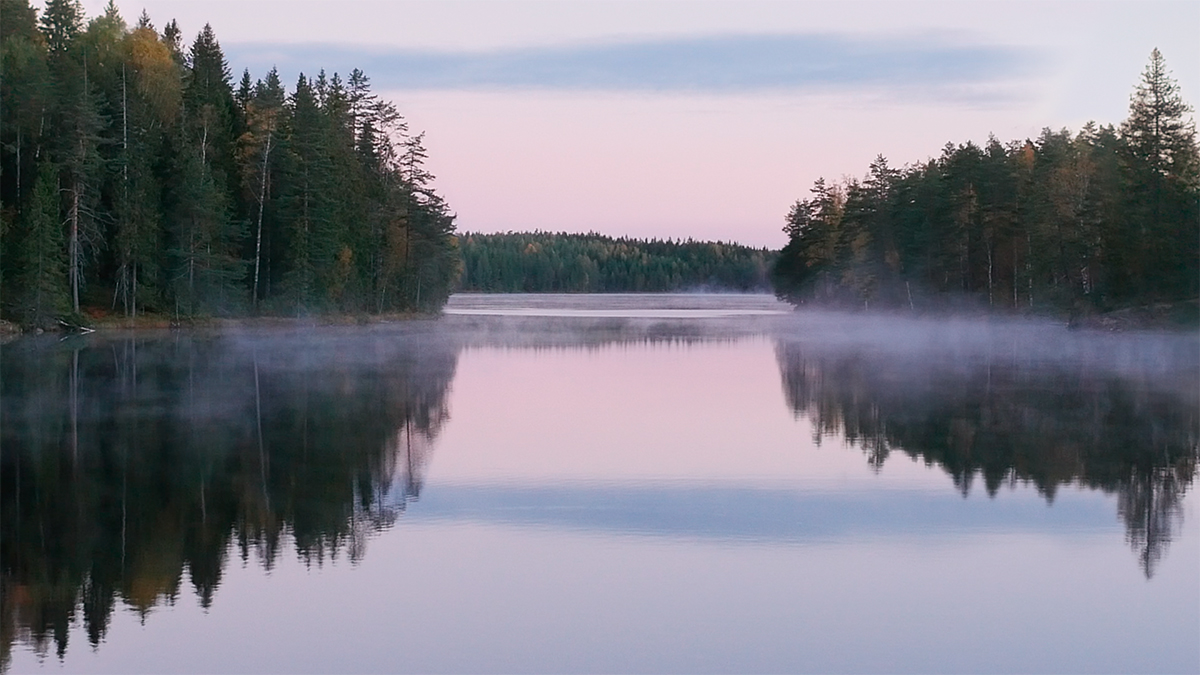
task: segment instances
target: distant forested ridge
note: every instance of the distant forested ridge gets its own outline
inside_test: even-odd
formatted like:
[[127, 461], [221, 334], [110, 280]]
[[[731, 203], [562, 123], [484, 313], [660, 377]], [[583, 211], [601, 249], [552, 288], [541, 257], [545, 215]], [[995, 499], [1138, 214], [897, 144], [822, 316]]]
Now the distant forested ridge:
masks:
[[459, 286], [464, 291], [493, 292], [656, 292], [694, 290], [766, 291], [770, 289], [768, 273], [775, 254], [766, 249], [756, 249], [732, 243], [614, 238], [594, 233], [580, 234], [538, 232], [512, 233], [499, 234], [464, 234], [461, 238], [463, 268]]
[[919, 309], [953, 298], [996, 309], [1093, 311], [1146, 303], [1194, 299], [1200, 288], [1200, 163], [1194, 122], [1157, 49], [1131, 99], [1130, 116], [1118, 127], [1087, 124], [1077, 134], [1047, 129], [1036, 139], [1003, 144], [993, 137], [985, 146], [947, 144], [938, 158], [897, 170], [878, 156], [864, 179], [832, 184], [818, 179], [809, 198], [796, 202], [787, 218], [788, 243], [773, 266], [772, 279], [777, 295], [792, 302], [875, 307], [886, 306]]
[[274, 69], [256, 81], [247, 70], [236, 85], [215, 34], [207, 24], [187, 47], [175, 20], [158, 30], [146, 14], [129, 26], [111, 2], [101, 15], [86, 21], [79, 0], [49, 0], [40, 15], [26, 0], [0, 0], [0, 312], [26, 325], [52, 324], [58, 318], [108, 312], [134, 317], [147, 311], [176, 316], [205, 316], [247, 313], [379, 312], [436, 309], [448, 295], [459, 265], [452, 213], [432, 188], [421, 134], [411, 134], [397, 109], [371, 92], [368, 78], [356, 68], [344, 80], [338, 75], [301, 76], [289, 92]]

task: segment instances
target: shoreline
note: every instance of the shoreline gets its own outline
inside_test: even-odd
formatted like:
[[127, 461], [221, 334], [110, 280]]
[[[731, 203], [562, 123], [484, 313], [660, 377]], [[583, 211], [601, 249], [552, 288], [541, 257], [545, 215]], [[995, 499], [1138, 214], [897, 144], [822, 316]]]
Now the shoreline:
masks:
[[[0, 320], [0, 339], [7, 341], [26, 335], [140, 332], [199, 331], [215, 330], [222, 331], [339, 326], [365, 326], [435, 319], [445, 315], [439, 311], [435, 313], [403, 312], [376, 314], [325, 314], [296, 317], [268, 315], [232, 317], [197, 317], [176, 319], [169, 316], [153, 314], [140, 316], [136, 319], [107, 315], [95, 317], [87, 324], [72, 324], [60, 321], [58, 326], [51, 328], [24, 327], [8, 320]], [[1060, 321], [1067, 330], [1109, 333], [1120, 332], [1194, 332], [1200, 328], [1200, 298], [1185, 301], [1167, 302], [1122, 308], [1102, 313], [1020, 314], [989, 311], [948, 313], [933, 311], [916, 313], [882, 310], [875, 312], [880, 315], [912, 318], [941, 319], [953, 316], [983, 320], [1002, 318], [1037, 318]], [[801, 306], [794, 310], [810, 309], [861, 314], [866, 312], [840, 309], [835, 307]], [[507, 295], [547, 295], [543, 294], [519, 294], [485, 293], [490, 296]], [[597, 295], [583, 293], [571, 295]]]
[[60, 321], [60, 325], [52, 328], [23, 327], [11, 321], [0, 320], [0, 339], [13, 339], [27, 335], [58, 334], [62, 335], [103, 333], [142, 332], [253, 330], [267, 328], [298, 328], [309, 327], [371, 325], [432, 319], [442, 314], [404, 312], [379, 314], [334, 314], [299, 317], [268, 316], [218, 317], [197, 317], [176, 319], [172, 317], [159, 315], [144, 315], [134, 319], [123, 317], [105, 317], [94, 319], [86, 325], [68, 324]]

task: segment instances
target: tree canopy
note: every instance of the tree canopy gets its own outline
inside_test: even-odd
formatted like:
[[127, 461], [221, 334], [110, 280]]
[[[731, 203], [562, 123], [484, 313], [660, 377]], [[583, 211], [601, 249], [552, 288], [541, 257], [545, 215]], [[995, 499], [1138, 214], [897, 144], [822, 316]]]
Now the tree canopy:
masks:
[[462, 238], [463, 271], [460, 290], [490, 292], [656, 292], [694, 290], [765, 291], [769, 289], [767, 273], [774, 255], [769, 251], [731, 243], [614, 238], [594, 233], [580, 234], [537, 232], [489, 234], [465, 233]]
[[1196, 298], [1200, 287], [1200, 159], [1194, 123], [1160, 53], [1155, 50], [1131, 101], [1129, 118], [1118, 127], [1087, 124], [1078, 133], [1045, 129], [1038, 138], [1002, 143], [993, 136], [984, 146], [947, 144], [937, 158], [896, 170], [878, 156], [865, 178], [836, 183], [817, 180], [810, 198], [797, 201], [787, 216], [788, 241], [771, 272], [776, 294], [793, 302], [919, 308], [949, 301], [1006, 310], [1102, 310], [1127, 305]]
[[145, 13], [131, 27], [111, 2], [99, 16], [87, 19], [78, 0], [50, 0], [40, 14], [25, 0], [3, 0], [0, 45], [0, 314], [30, 327], [66, 318], [86, 322], [87, 315], [155, 313], [177, 317], [228, 315], [244, 313], [390, 312], [437, 309], [448, 295], [460, 267], [452, 212], [433, 187], [420, 134], [411, 134], [396, 107], [376, 97], [365, 73], [301, 75], [290, 92], [273, 69], [259, 80], [244, 72], [237, 87], [214, 30], [206, 24], [188, 47], [173, 20], [160, 33]]

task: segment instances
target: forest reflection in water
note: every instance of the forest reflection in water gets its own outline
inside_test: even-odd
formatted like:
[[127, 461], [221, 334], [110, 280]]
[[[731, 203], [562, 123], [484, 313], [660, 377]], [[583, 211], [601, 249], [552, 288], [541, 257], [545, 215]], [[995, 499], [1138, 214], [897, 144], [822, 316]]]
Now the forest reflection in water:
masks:
[[81, 621], [93, 646], [100, 644], [118, 602], [142, 613], [177, 600], [187, 579], [204, 607], [209, 605], [231, 555], [272, 568], [287, 543], [310, 566], [363, 558], [371, 533], [388, 528], [420, 494], [434, 442], [449, 418], [448, 396], [461, 352], [472, 348], [587, 350], [613, 345], [688, 344], [766, 336], [773, 340], [787, 405], [811, 422], [818, 439], [843, 439], [865, 452], [865, 462], [880, 468], [895, 451], [944, 469], [965, 496], [978, 480], [989, 495], [1015, 483], [1032, 483], [1050, 502], [1065, 484], [1116, 493], [1118, 513], [1144, 574], [1150, 578], [1182, 521], [1181, 498], [1196, 476], [1200, 368], [1194, 336], [1080, 336], [1045, 328], [891, 321], [885, 330], [861, 317], [815, 316], [695, 321], [463, 316], [391, 326], [181, 335], [21, 339], [0, 349], [3, 407], [0, 423], [0, 561], [3, 565], [0, 649], [5, 664], [15, 643], [64, 655], [71, 626]]
[[816, 442], [833, 435], [861, 449], [872, 466], [881, 468], [893, 450], [942, 468], [966, 497], [978, 478], [989, 497], [1008, 484], [1030, 483], [1051, 503], [1062, 486], [1075, 485], [1117, 494], [1118, 513], [1144, 573], [1149, 579], [1183, 521], [1182, 497], [1195, 480], [1200, 439], [1200, 355], [1194, 335], [1079, 335], [1046, 328], [983, 326], [967, 322], [937, 326], [915, 321], [893, 321], [886, 331], [874, 331], [868, 320], [856, 318], [837, 326], [838, 339], [818, 330], [819, 340], [788, 334], [776, 340], [776, 351], [788, 406], [812, 420]]
[[342, 555], [353, 561], [364, 555], [368, 534], [389, 526], [419, 493], [431, 442], [446, 418], [445, 396], [455, 368], [458, 349], [423, 326], [403, 334], [337, 329], [308, 333], [106, 338], [26, 339], [3, 347], [2, 501], [3, 579], [0, 644], [6, 658], [15, 639], [45, 649], [51, 637], [61, 658], [71, 624], [80, 615], [93, 646], [102, 640], [117, 599], [144, 614], [157, 604], [173, 604], [180, 593], [184, 569], [203, 607], [209, 606], [231, 552], [271, 568], [286, 536], [302, 560], [318, 565]]

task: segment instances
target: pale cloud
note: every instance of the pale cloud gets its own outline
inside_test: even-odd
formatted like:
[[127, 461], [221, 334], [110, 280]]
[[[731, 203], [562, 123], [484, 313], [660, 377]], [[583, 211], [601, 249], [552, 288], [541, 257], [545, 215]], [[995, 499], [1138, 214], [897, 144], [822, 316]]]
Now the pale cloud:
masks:
[[771, 91], [823, 91], [862, 88], [896, 93], [911, 92], [927, 97], [964, 99], [985, 94], [988, 85], [1033, 75], [1046, 58], [1032, 50], [1005, 46], [956, 44], [942, 36], [928, 34], [868, 40], [835, 34], [720, 35], [563, 46], [462, 51], [350, 49], [333, 45], [270, 45], [236, 44], [228, 50], [230, 60], [261, 73], [274, 66], [313, 73], [317, 67], [345, 71], [356, 66], [371, 75], [376, 87], [416, 90], [484, 90], [527, 89], [701, 93]]

